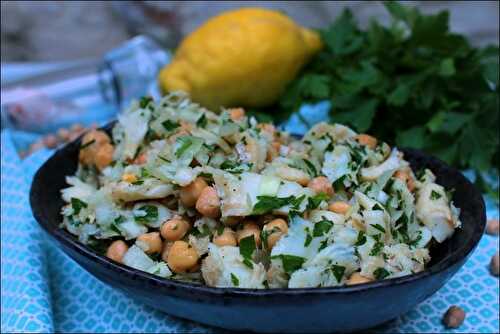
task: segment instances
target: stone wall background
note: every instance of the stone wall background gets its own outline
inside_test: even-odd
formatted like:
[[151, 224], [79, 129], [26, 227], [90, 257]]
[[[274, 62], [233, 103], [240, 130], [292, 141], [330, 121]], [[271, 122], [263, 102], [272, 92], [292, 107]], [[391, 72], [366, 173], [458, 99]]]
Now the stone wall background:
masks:
[[[173, 47], [183, 36], [191, 31], [208, 18], [222, 11], [243, 6], [261, 6], [284, 11], [298, 22], [306, 26], [317, 27], [325, 26], [339, 14], [343, 7], [350, 7], [362, 24], [366, 25], [372, 16], [388, 23], [389, 17], [381, 3], [373, 1], [292, 1], [230, 1], [221, 2], [211, 1], [42, 1], [1, 1], [1, 62], [38, 61], [56, 61], [99, 56], [135, 34], [145, 33], [153, 36], [167, 47]], [[429, 13], [448, 8], [451, 15], [451, 26], [454, 31], [467, 34], [475, 45], [499, 42], [499, 1], [408, 1], [409, 4], [416, 5], [424, 12]]]

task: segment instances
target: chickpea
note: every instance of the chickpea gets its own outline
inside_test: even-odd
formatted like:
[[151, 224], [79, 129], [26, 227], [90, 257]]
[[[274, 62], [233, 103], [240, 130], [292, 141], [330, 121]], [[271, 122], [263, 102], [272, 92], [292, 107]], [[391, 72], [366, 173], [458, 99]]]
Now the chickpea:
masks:
[[220, 200], [214, 187], [206, 186], [201, 192], [195, 206], [198, 211], [204, 216], [211, 218], [217, 218], [220, 214]]
[[57, 146], [58, 142], [56, 135], [50, 134], [43, 138], [43, 142], [46, 147], [49, 148], [54, 148]]
[[255, 223], [251, 222], [245, 222], [242, 229], [236, 232], [237, 238], [238, 244], [239, 244], [241, 240], [252, 235], [254, 236], [255, 243], [259, 248], [261, 244], [260, 235], [260, 228]]
[[456, 328], [460, 327], [463, 322], [465, 318], [465, 311], [461, 308], [457, 306], [454, 305], [449, 308], [445, 314], [443, 318], [443, 324], [448, 328]]
[[147, 156], [145, 152], [144, 152], [140, 154], [139, 154], [133, 162], [133, 164], [142, 165], [146, 163], [147, 161]]
[[408, 172], [404, 171], [398, 170], [394, 175], [395, 178], [397, 178], [406, 183], [408, 188], [410, 192], [413, 192], [415, 188], [415, 183], [413, 179], [409, 174]]
[[261, 130], [270, 134], [273, 136], [274, 136], [276, 129], [273, 124], [267, 123], [259, 123], [257, 126], [257, 128], [261, 129]]
[[102, 170], [106, 167], [110, 165], [113, 160], [114, 149], [113, 145], [112, 145], [108, 143], [100, 147], [95, 156], [95, 164], [97, 168], [101, 171]]
[[122, 181], [129, 183], [133, 183], [137, 181], [137, 177], [133, 174], [129, 173], [124, 173], [122, 176]]
[[160, 233], [158, 232], [149, 232], [151, 233], [146, 233], [139, 236], [139, 237], [135, 240], [147, 244], [147, 249], [144, 251], [148, 254], [158, 253], [162, 251], [162, 241], [160, 237]]
[[498, 252], [491, 258], [490, 265], [490, 270], [491, 274], [498, 277], [499, 276], [500, 268], [500, 261], [499, 254]]
[[168, 262], [168, 256], [170, 249], [173, 244], [173, 242], [169, 242], [167, 241], [163, 243], [163, 249], [162, 247], [161, 257], [164, 262]]
[[328, 209], [330, 211], [340, 214], [345, 215], [351, 207], [347, 202], [341, 201], [336, 201], [334, 202], [329, 204]]
[[276, 243], [280, 240], [280, 238], [288, 232], [288, 227], [287, 223], [284, 219], [280, 218], [278, 218], [273, 220], [267, 224], [262, 229], [268, 233], [269, 233], [267, 237], [267, 245], [268, 249], [272, 249]]
[[185, 241], [175, 241], [170, 248], [168, 252], [167, 261], [168, 265], [172, 271], [178, 273], [182, 273], [196, 266], [199, 256], [194, 248]]
[[377, 140], [375, 137], [365, 134], [360, 134], [354, 137], [361, 145], [367, 146], [372, 149], [374, 149], [377, 145]]
[[499, 235], [499, 220], [497, 219], [491, 219], [493, 220], [488, 220], [486, 228], [486, 233], [490, 235]]
[[162, 225], [160, 230], [161, 236], [165, 239], [169, 241], [176, 241], [181, 239], [185, 236], [189, 229], [191, 225], [187, 221], [180, 218], [175, 217]]
[[106, 256], [111, 259], [117, 262], [122, 263], [123, 257], [128, 250], [128, 246], [127, 245], [124, 241], [120, 240], [115, 240], [117, 241], [112, 242], [108, 248], [106, 252]]
[[201, 193], [208, 185], [205, 180], [201, 177], [197, 177], [193, 182], [186, 186], [181, 188], [180, 193], [180, 200], [184, 206], [191, 207], [195, 206], [198, 199]]
[[334, 192], [332, 185], [328, 179], [324, 176], [320, 176], [313, 179], [308, 183], [308, 187], [316, 193], [316, 194], [323, 193], [330, 197], [333, 196]]
[[230, 217], [225, 217], [222, 221], [225, 226], [231, 226], [229, 227], [235, 226], [241, 221], [242, 217], [238, 216], [228, 216]]
[[268, 149], [266, 156], [266, 161], [270, 162], [271, 161], [276, 157], [280, 155], [280, 149], [281, 145], [279, 142], [275, 141], [271, 143]]
[[81, 144], [82, 148], [80, 149], [79, 158], [80, 162], [86, 165], [91, 165], [96, 164], [96, 156], [103, 146], [108, 145], [104, 150], [104, 151], [100, 153], [99, 164], [102, 166], [106, 165], [107, 160], [112, 161], [109, 158], [109, 153], [111, 153], [111, 159], [112, 157], [113, 146], [110, 143], [110, 139], [108, 135], [102, 131], [96, 130], [92, 130], [84, 135], [82, 139]]
[[229, 112], [231, 120], [236, 121], [240, 120], [245, 116], [245, 112], [243, 108], [232, 108], [234, 109], [230, 109]]
[[374, 280], [367, 277], [361, 275], [360, 273], [356, 272], [354, 273], [353, 273], [347, 281], [346, 284], [348, 285], [352, 285], [366, 283], [371, 282]]
[[213, 239], [213, 243], [220, 247], [225, 246], [235, 246], [237, 245], [237, 241], [235, 236], [235, 232], [231, 229], [226, 227], [221, 235], [216, 235]]

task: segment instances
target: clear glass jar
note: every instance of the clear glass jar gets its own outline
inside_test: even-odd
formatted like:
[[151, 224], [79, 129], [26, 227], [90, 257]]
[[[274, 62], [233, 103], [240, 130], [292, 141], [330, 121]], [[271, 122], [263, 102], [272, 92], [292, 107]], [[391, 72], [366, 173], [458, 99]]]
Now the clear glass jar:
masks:
[[28, 132], [45, 133], [53, 132], [60, 128], [67, 127], [75, 123], [86, 125], [93, 123], [102, 123], [116, 117], [117, 112], [128, 104], [133, 99], [146, 95], [150, 95], [156, 98], [160, 95], [158, 89], [156, 78], [158, 72], [169, 60], [169, 55], [167, 51], [163, 50], [150, 38], [143, 36], [137, 36], [119, 47], [108, 52], [102, 59], [79, 61], [67, 66], [32, 77], [13, 82], [2, 86], [1, 97], [1, 114], [2, 128], [7, 127]]

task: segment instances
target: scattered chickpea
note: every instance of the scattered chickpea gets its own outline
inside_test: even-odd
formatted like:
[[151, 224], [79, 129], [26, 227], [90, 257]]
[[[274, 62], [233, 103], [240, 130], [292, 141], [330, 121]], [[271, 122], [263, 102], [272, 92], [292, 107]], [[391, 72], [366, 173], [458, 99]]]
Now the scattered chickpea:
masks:
[[490, 219], [492, 220], [488, 220], [486, 228], [486, 233], [490, 235], [499, 235], [499, 220], [497, 219]]
[[205, 180], [201, 177], [197, 177], [193, 182], [186, 186], [181, 188], [180, 193], [180, 199], [183, 205], [188, 206], [186, 207], [191, 207], [195, 206], [198, 199], [201, 193], [208, 185]]
[[65, 142], [69, 140], [70, 134], [69, 130], [65, 128], [60, 128], [57, 132], [57, 136], [58, 136], [60, 140], [65, 141]]
[[329, 196], [329, 197], [333, 196], [334, 192], [332, 185], [328, 179], [324, 176], [319, 176], [309, 181], [308, 186], [309, 188], [313, 190], [316, 194], [323, 193]]
[[347, 202], [341, 201], [336, 201], [334, 202], [329, 204], [328, 209], [330, 211], [340, 214], [345, 215], [351, 207]]
[[243, 229], [237, 231], [236, 236], [237, 234], [237, 238], [238, 244], [240, 243], [241, 239], [243, 239], [250, 236], [250, 235], [254, 235], [254, 239], [257, 246], [260, 247], [261, 242], [260, 237], [260, 229], [258, 225], [252, 222], [248, 221], [243, 224]]
[[245, 116], [245, 112], [243, 108], [232, 108], [234, 109], [230, 109], [229, 112], [231, 120], [236, 121], [240, 120]]
[[175, 217], [162, 225], [160, 231], [163, 238], [169, 241], [176, 241], [182, 239], [186, 234], [190, 227], [190, 223], [185, 220], [179, 217]]
[[221, 235], [218, 235], [214, 236], [213, 241], [214, 244], [220, 247], [225, 246], [235, 246], [237, 245], [237, 241], [235, 236], [235, 232], [232, 229], [225, 227]]
[[149, 254], [158, 253], [162, 251], [162, 241], [160, 237], [160, 233], [158, 232], [149, 232], [151, 233], [146, 233], [139, 236], [136, 240], [142, 242], [146, 243], [148, 246], [147, 250], [144, 251]]
[[363, 276], [360, 273], [356, 272], [354, 273], [353, 273], [347, 281], [346, 284], [349, 285], [353, 285], [371, 282], [373, 281], [373, 279]]
[[206, 186], [201, 192], [195, 206], [198, 211], [204, 216], [211, 218], [217, 218], [220, 214], [220, 200], [214, 187]]
[[84, 128], [81, 124], [77, 123], [76, 123], [71, 126], [71, 131], [75, 132], [79, 132], [84, 130]]
[[377, 145], [377, 140], [375, 137], [365, 134], [359, 134], [354, 138], [362, 145], [367, 146], [372, 149], [374, 149]]
[[120, 240], [115, 240], [117, 241], [112, 242], [108, 248], [106, 252], [106, 256], [111, 259], [117, 262], [122, 263], [123, 257], [128, 250], [128, 246], [127, 245], [124, 241]]
[[137, 181], [137, 177], [133, 174], [129, 173], [124, 173], [122, 176], [122, 181], [130, 183], [132, 183]]
[[273, 220], [267, 224], [263, 227], [264, 231], [270, 233], [267, 237], [267, 245], [268, 249], [272, 249], [276, 243], [280, 240], [280, 238], [288, 232], [288, 227], [287, 223], [284, 219], [280, 218], [278, 218]]
[[449, 308], [445, 314], [443, 318], [443, 324], [448, 328], [457, 328], [461, 326], [465, 318], [465, 313], [463, 309], [459, 307], [454, 305]]
[[194, 248], [185, 241], [175, 241], [170, 248], [168, 252], [167, 261], [168, 265], [172, 271], [178, 273], [182, 273], [194, 267], [198, 263], [199, 256]]
[[274, 136], [276, 129], [273, 124], [267, 123], [259, 123], [257, 126], [257, 128], [261, 129], [261, 130], [270, 134]]
[[500, 262], [499, 264], [500, 258], [499, 259], [499, 254], [498, 252], [491, 258], [490, 265], [490, 270], [491, 274], [498, 277], [499, 276]]
[[58, 142], [56, 135], [50, 134], [43, 138], [43, 144], [48, 148], [54, 148], [57, 146]]

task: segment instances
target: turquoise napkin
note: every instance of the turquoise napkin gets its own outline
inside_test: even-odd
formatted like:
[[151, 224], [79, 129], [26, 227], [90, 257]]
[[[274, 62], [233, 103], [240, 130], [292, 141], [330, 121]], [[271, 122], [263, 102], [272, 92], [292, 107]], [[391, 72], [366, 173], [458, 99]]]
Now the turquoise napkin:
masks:
[[[10, 131], [3, 131], [1, 135], [1, 208], [1, 332], [200, 332], [212, 332], [220, 330], [192, 322], [175, 318], [136, 301], [125, 293], [115, 290], [96, 279], [58, 249], [54, 242], [40, 229], [32, 216], [28, 200], [29, 187], [33, 176], [37, 169], [53, 152], [44, 149], [22, 161], [18, 159]], [[497, 250], [498, 238], [485, 235], [474, 253], [461, 270], [437, 293], [405, 315], [374, 329], [378, 332], [499, 332], [499, 280], [488, 273], [488, 265], [491, 257]], [[461, 306], [467, 314], [464, 324], [457, 330], [445, 330], [441, 323], [442, 315], [452, 303]], [[498, 216], [498, 209], [490, 204], [489, 217]]]

